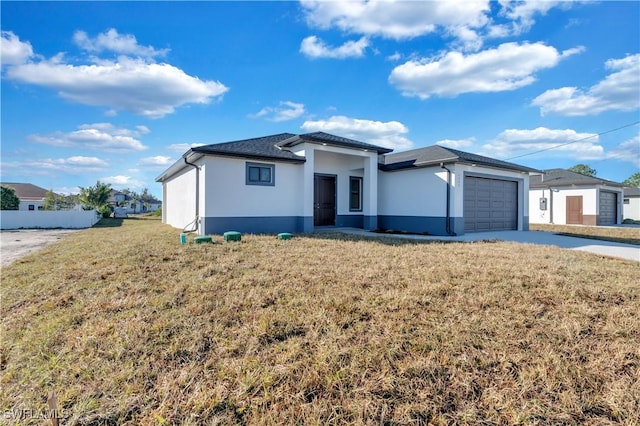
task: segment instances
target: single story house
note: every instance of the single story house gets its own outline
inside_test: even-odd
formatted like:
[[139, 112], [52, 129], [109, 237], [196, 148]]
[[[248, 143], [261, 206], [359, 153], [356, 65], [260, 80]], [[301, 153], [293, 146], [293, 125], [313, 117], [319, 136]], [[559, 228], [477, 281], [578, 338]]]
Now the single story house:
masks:
[[640, 187], [624, 187], [623, 190], [623, 219], [629, 219], [633, 220], [640, 221]]
[[1, 183], [2, 186], [8, 187], [14, 189], [16, 195], [20, 201], [19, 210], [30, 211], [42, 210], [44, 201], [49, 191], [45, 189], [29, 183]]
[[584, 175], [564, 169], [545, 170], [543, 175], [535, 175], [531, 177], [529, 190], [530, 222], [540, 224], [573, 224], [597, 226], [615, 225], [622, 223], [622, 210], [623, 200], [622, 193], [623, 185], [618, 183], [595, 177]]
[[435, 235], [450, 235], [492, 230], [528, 230], [529, 175], [539, 171], [515, 164], [439, 146], [434, 146], [393, 154], [390, 149], [322, 132], [299, 135], [288, 133], [195, 147], [155, 179], [163, 185], [163, 222], [201, 235], [220, 233], [231, 230], [250, 233], [311, 232], [317, 227], [357, 227], [370, 230], [392, 230]]

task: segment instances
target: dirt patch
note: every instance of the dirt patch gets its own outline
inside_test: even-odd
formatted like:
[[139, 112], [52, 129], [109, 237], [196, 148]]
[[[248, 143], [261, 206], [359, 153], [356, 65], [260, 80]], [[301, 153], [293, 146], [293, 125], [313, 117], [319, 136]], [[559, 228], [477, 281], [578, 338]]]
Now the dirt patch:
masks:
[[81, 230], [61, 229], [51, 230], [32, 229], [28, 230], [4, 230], [0, 232], [0, 262], [3, 267], [12, 263], [18, 259], [43, 248], [62, 239], [68, 234], [80, 231]]

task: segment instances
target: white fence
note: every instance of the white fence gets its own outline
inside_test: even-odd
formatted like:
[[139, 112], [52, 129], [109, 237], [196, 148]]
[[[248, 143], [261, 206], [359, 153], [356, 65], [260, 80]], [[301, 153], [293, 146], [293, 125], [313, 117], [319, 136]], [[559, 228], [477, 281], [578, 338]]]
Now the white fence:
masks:
[[88, 228], [92, 226], [99, 220], [98, 216], [94, 210], [84, 211], [31, 211], [9, 210], [2, 210], [0, 213], [0, 229], [44, 229], [63, 228], [67, 229], [80, 228]]

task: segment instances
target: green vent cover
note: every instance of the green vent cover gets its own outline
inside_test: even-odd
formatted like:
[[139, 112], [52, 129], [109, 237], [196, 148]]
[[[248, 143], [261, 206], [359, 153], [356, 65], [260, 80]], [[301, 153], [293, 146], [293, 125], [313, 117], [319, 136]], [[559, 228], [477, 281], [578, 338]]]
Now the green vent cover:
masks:
[[236, 231], [228, 231], [223, 234], [224, 236], [224, 241], [241, 241], [241, 233]]
[[288, 240], [292, 238], [294, 236], [290, 233], [279, 233], [277, 236], [278, 239], [281, 240]]
[[213, 242], [211, 237], [207, 236], [197, 236], [199, 237], [195, 237], [193, 241], [197, 244], [206, 243], [211, 243]]

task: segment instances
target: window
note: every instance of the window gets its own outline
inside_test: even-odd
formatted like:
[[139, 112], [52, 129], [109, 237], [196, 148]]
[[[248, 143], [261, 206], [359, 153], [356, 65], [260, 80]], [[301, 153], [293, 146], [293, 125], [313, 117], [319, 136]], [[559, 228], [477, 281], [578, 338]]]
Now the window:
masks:
[[624, 204], [630, 204], [630, 199], [628, 198], [624, 198], [623, 201]]
[[349, 211], [362, 211], [362, 177], [350, 177], [350, 192]]
[[31, 204], [28, 205], [28, 210], [30, 211], [34, 211], [35, 209], [35, 205]]
[[257, 163], [252, 163], [246, 162], [246, 185], [250, 185], [275, 186], [275, 165], [271, 164]]

